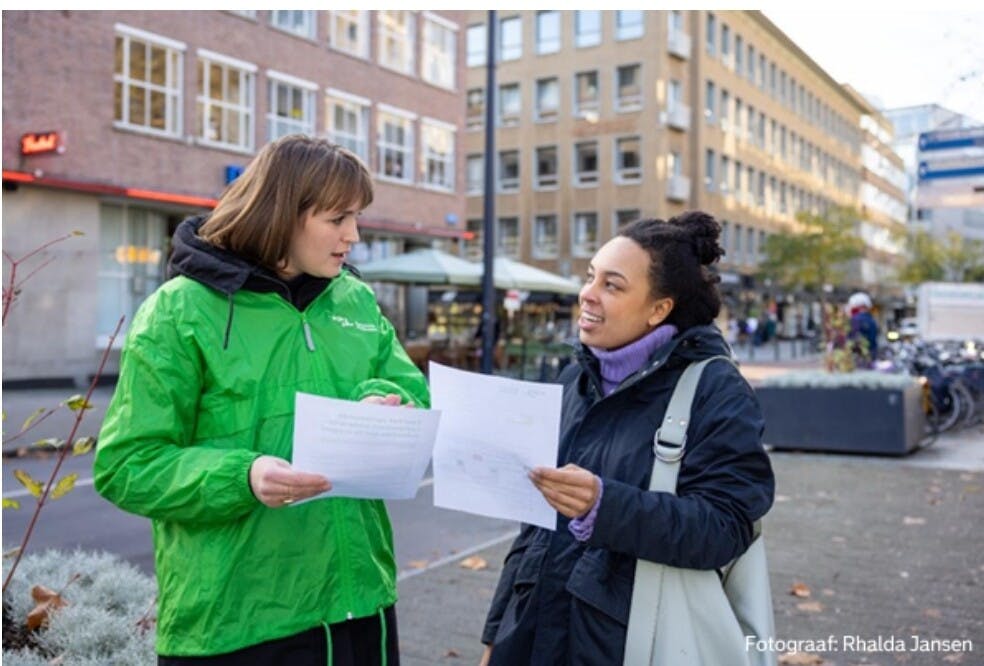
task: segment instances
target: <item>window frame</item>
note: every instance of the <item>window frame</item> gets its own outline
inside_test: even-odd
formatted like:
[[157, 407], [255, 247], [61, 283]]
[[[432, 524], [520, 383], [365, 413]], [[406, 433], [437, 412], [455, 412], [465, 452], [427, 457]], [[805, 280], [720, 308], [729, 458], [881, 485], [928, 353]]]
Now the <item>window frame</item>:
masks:
[[[520, 190], [520, 184], [522, 175], [520, 150], [516, 148], [511, 148], [497, 151], [496, 158], [496, 176], [495, 181], [497, 193], [508, 194], [515, 193]], [[511, 156], [515, 154], [515, 164], [516, 174], [507, 179], [503, 177], [503, 173], [505, 162], [504, 157], [508, 155]]]
[[[561, 105], [560, 92], [559, 77], [556, 76], [536, 78], [534, 92], [534, 121], [538, 123], [555, 122], [559, 119]], [[556, 97], [557, 103], [552, 113], [544, 114], [540, 104], [541, 97], [540, 93], [542, 85], [552, 81], [556, 88]]]
[[[642, 74], [642, 64], [637, 62], [631, 63], [616, 65], [615, 69], [613, 90], [614, 100], [614, 108], [617, 113], [634, 112], [643, 109], [643, 88], [641, 84]], [[621, 94], [621, 71], [634, 68], [636, 72], [636, 81], [635, 85], [638, 90], [636, 94], [623, 97]]]
[[[534, 24], [535, 36], [535, 46], [534, 50], [536, 55], [548, 55], [561, 51], [563, 43], [562, 32], [562, 18], [559, 10], [541, 10], [535, 12]], [[556, 38], [548, 41], [544, 40], [541, 19], [552, 19], [556, 21]]]
[[[591, 258], [600, 246], [599, 230], [598, 223], [598, 215], [597, 211], [575, 211], [571, 213], [571, 255], [575, 258]], [[590, 241], [590, 245], [585, 245], [585, 241], [579, 238], [581, 229], [579, 223], [581, 217], [586, 218], [593, 217], [594, 221], [594, 240]]]
[[[270, 10], [270, 24], [273, 28], [291, 35], [310, 40], [317, 40], [317, 13], [313, 10]], [[298, 14], [302, 15], [304, 19], [303, 24], [300, 29], [278, 23], [277, 19], [284, 14], [289, 14], [292, 19]]]
[[[553, 191], [558, 189], [560, 184], [560, 171], [559, 148], [558, 144], [548, 144], [536, 146], [533, 152], [533, 189], [536, 191]], [[543, 177], [540, 172], [541, 156], [541, 151], [546, 151], [553, 150], [554, 154], [554, 174]]]
[[[642, 182], [643, 172], [642, 145], [643, 143], [641, 134], [629, 134], [613, 137], [613, 144], [614, 168], [613, 170], [614, 180], [617, 184], [629, 184], [634, 185]], [[634, 140], [637, 144], [637, 151], [638, 166], [634, 167], [623, 167], [621, 164], [623, 151], [620, 147], [622, 143]]]
[[[365, 10], [328, 10], [328, 17], [329, 24], [327, 37], [329, 48], [365, 60], [369, 59], [369, 12]], [[341, 41], [337, 39], [337, 32], [340, 22], [347, 22], [348, 26], [355, 25], [357, 33], [356, 47], [352, 49], [340, 45]], [[356, 16], [352, 16], [353, 12]]]
[[[376, 10], [377, 34], [377, 62], [382, 67], [409, 76], [414, 76], [416, 71], [416, 33], [417, 21], [416, 12], [409, 10]], [[402, 57], [407, 58], [402, 66], [395, 65], [389, 61], [387, 50], [387, 38], [402, 43]], [[388, 24], [383, 18], [390, 18], [394, 12], [403, 12], [407, 20], [400, 31], [393, 26]]]
[[[199, 48], [196, 52], [197, 60], [196, 64], [200, 64], [202, 76], [199, 81], [198, 93], [196, 97], [196, 105], [198, 132], [196, 142], [200, 145], [242, 153], [251, 154], [255, 148], [256, 100], [256, 76], [258, 69], [256, 65], [211, 51]], [[226, 112], [238, 112], [240, 116], [240, 135], [246, 138], [239, 144], [208, 138], [205, 129], [213, 105], [223, 111], [223, 119]], [[240, 103], [234, 103], [223, 100], [218, 102], [205, 95], [211, 76], [211, 65], [222, 67], [223, 77], [223, 89], [225, 89], [226, 74], [231, 71], [239, 72], [241, 77], [240, 92]], [[247, 98], [246, 103], [241, 102], [244, 94]]]
[[[455, 188], [456, 156], [456, 127], [452, 124], [436, 119], [424, 116], [420, 120], [420, 185], [427, 189], [443, 192], [453, 193]], [[435, 132], [444, 132], [450, 135], [450, 152], [442, 157], [440, 153], [431, 150], [428, 140], [428, 134]], [[430, 182], [430, 165], [431, 161], [441, 163], [443, 167], [444, 178], [443, 182]]]
[[[456, 24], [434, 13], [424, 11], [423, 16], [423, 28], [421, 38], [421, 79], [427, 83], [448, 90], [453, 91], [457, 89], [456, 81], [457, 77], [457, 38], [458, 29]], [[429, 34], [432, 30], [442, 34], [445, 39], [450, 38], [450, 44], [435, 46], [430, 39], [433, 35]], [[435, 66], [444, 74], [444, 78], [431, 76], [430, 71]]]
[[[614, 14], [615, 19], [614, 23], [615, 41], [625, 41], [642, 38], [645, 34], [645, 19], [646, 15], [644, 10], [616, 10]], [[632, 23], [627, 23], [623, 24], [621, 20], [625, 14], [630, 12], [637, 12], [639, 21]]]
[[[370, 144], [371, 110], [372, 104], [370, 100], [360, 97], [332, 88], [327, 88], [325, 92], [325, 111], [326, 117], [325, 128], [326, 136], [332, 141], [348, 148], [362, 159], [368, 166], [371, 162]], [[341, 106], [349, 112], [355, 115], [358, 134], [353, 134], [339, 129], [335, 122], [335, 106]]]
[[[576, 49], [596, 47], [602, 43], [603, 25], [603, 15], [601, 10], [575, 10], [574, 15], [574, 44]], [[597, 31], [588, 33], [582, 31], [581, 17], [590, 14], [597, 17]]]
[[[560, 243], [560, 230], [559, 215], [556, 213], [539, 213], [534, 215], [533, 222], [531, 226], [531, 256], [536, 259], [555, 259], [559, 257]], [[537, 233], [539, 229], [541, 221], [547, 222], [552, 220], [553, 224], [553, 234], [552, 247], [548, 244], [546, 250], [542, 249], [543, 245], [540, 241]]]
[[[572, 107], [574, 117], [579, 118], [585, 118], [589, 113], [600, 114], [601, 104], [601, 98], [600, 79], [598, 69], [574, 72], [573, 100]], [[579, 98], [580, 87], [579, 82], [582, 76], [589, 76], [594, 75], [595, 87], [595, 93], [593, 99], [593, 103], [589, 103], [587, 107], [582, 104]]]
[[[184, 135], [184, 62], [187, 45], [181, 42], [118, 23], [114, 27], [114, 49], [117, 39], [122, 39], [122, 63], [125, 72], [118, 73], [114, 64], [113, 86], [120, 85], [120, 118], [116, 118], [115, 97], [113, 108], [113, 124], [115, 128], [164, 137], [179, 139]], [[131, 78], [130, 47], [133, 40], [144, 43], [149, 51], [155, 46], [165, 49], [165, 84], [161, 86], [145, 80]], [[149, 124], [137, 124], [130, 121], [129, 89], [134, 86], [144, 88], [145, 104], [145, 118], [150, 119], [151, 105], [148, 98], [153, 92], [164, 93], [165, 101], [164, 130], [156, 128]], [[144, 61], [147, 67], [151, 66], [151, 58]]]
[[[378, 180], [398, 184], [413, 184], [415, 180], [415, 150], [416, 134], [414, 126], [418, 116], [411, 112], [381, 103], [376, 103], [376, 149], [377, 165], [376, 176]], [[386, 173], [386, 150], [402, 154], [404, 158], [402, 162], [406, 168], [407, 173], [400, 176], [394, 176]], [[404, 127], [405, 133], [404, 144], [391, 143], [385, 139], [385, 124], [387, 119], [397, 120]]]
[[[573, 156], [572, 183], [574, 187], [581, 188], [598, 187], [600, 179], [600, 173], [599, 164], [600, 160], [599, 143], [598, 139], [590, 139], [582, 141], [576, 141], [574, 144]], [[591, 171], [581, 171], [581, 148], [594, 147], [595, 170]]]

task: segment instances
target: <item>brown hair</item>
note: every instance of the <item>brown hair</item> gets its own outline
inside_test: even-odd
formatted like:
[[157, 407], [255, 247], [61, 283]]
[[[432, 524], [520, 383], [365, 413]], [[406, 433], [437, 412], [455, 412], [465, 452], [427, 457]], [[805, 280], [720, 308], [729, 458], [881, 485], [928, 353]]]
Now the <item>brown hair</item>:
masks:
[[354, 204], [361, 210], [373, 201], [373, 187], [369, 171], [360, 159], [350, 151], [327, 140], [294, 133], [267, 144], [257, 155], [242, 175], [233, 182], [222, 195], [216, 207], [199, 231], [200, 238], [271, 270], [276, 270], [287, 258], [293, 234], [300, 224], [304, 213], [313, 207], [315, 213], [327, 210], [343, 210]]

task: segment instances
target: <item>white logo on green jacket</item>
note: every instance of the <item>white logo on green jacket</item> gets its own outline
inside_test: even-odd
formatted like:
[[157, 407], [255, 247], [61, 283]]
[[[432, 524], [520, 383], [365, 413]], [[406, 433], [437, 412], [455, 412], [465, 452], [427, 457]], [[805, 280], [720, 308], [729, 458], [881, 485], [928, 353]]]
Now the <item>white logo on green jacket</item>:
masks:
[[359, 322], [354, 322], [343, 316], [339, 315], [333, 315], [332, 320], [343, 328], [356, 328], [359, 332], [378, 333], [378, 327], [374, 324], [370, 324]]

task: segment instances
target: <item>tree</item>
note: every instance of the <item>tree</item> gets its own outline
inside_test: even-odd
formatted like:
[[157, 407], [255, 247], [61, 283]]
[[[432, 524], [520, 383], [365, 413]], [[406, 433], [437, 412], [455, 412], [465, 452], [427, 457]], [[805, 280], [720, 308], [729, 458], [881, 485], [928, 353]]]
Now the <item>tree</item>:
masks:
[[804, 290], [816, 294], [821, 302], [821, 325], [828, 369], [844, 369], [835, 357], [841, 332], [836, 324], [836, 317], [832, 317], [833, 310], [826, 300], [826, 286], [843, 282], [845, 277], [845, 263], [863, 256], [864, 244], [855, 232], [859, 216], [855, 210], [845, 207], [834, 207], [825, 215], [816, 215], [802, 211], [796, 215], [799, 228], [772, 235], [766, 239], [764, 250], [765, 258], [760, 267], [762, 275], [787, 288]]
[[907, 262], [899, 269], [898, 278], [904, 283], [914, 285], [929, 281], [980, 281], [984, 273], [984, 245], [979, 241], [968, 240], [955, 231], [951, 231], [942, 239], [937, 238], [924, 231], [918, 231], [909, 235], [907, 239]]
[[798, 288], [818, 294], [823, 302], [825, 285], [840, 283], [845, 278], [844, 264], [863, 255], [864, 243], [856, 235], [855, 230], [859, 216], [852, 208], [834, 207], [825, 216], [801, 212], [796, 215], [799, 229], [773, 234], [766, 239], [764, 250], [765, 258], [760, 267], [762, 275], [787, 288]]

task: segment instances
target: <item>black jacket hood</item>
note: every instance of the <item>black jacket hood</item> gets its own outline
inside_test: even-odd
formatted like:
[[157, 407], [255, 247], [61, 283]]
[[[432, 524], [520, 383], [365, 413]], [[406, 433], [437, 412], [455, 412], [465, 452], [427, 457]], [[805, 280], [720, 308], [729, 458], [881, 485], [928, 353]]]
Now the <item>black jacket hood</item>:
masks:
[[271, 281], [270, 290], [276, 290], [276, 283], [284, 283], [267, 270], [235, 254], [207, 242], [198, 236], [198, 231], [208, 217], [204, 215], [186, 218], [176, 229], [172, 242], [172, 253], [167, 270], [167, 279], [179, 275], [183, 275], [203, 284], [226, 295], [230, 295], [244, 288], [254, 274], [259, 281]]

